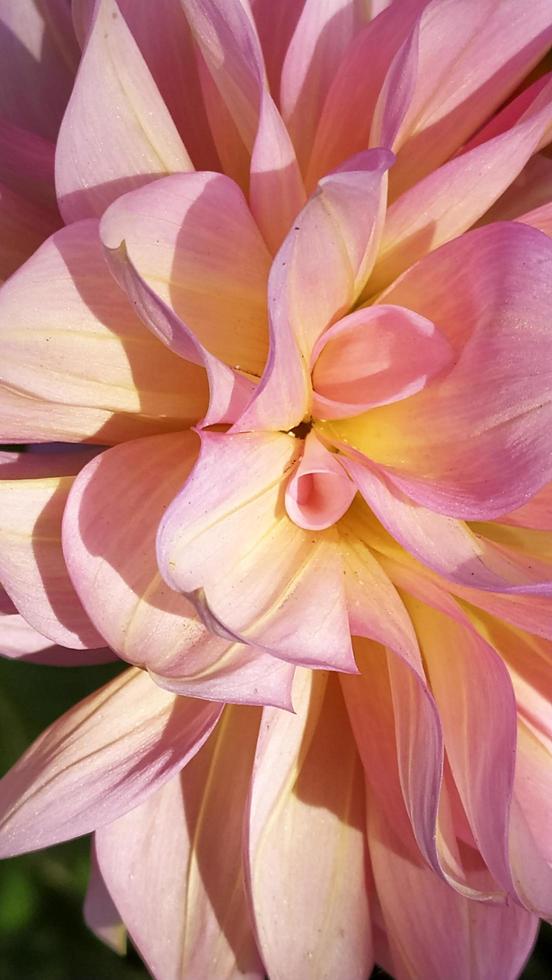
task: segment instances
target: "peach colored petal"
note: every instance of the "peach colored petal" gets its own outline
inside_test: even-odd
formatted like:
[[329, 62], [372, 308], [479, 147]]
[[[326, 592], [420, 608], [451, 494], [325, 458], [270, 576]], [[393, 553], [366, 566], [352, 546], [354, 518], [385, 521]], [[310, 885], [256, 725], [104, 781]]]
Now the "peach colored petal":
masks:
[[96, 832], [96, 848], [103, 875], [133, 939], [154, 977], [164, 980], [180, 980], [186, 976], [212, 980], [233, 980], [239, 976], [252, 980], [262, 980], [264, 973], [249, 926], [241, 863], [242, 824], [259, 721], [258, 713], [249, 709], [226, 709], [212, 737], [185, 769], [137, 808]]
[[323, 332], [352, 306], [369, 276], [376, 254], [384, 215], [387, 172], [393, 156], [384, 150], [374, 150], [348, 161], [341, 170], [323, 179], [299, 215], [272, 264], [268, 285], [271, 346], [266, 370], [251, 405], [240, 419], [237, 427], [241, 432], [249, 429], [290, 430], [311, 413], [310, 379], [308, 375], [313, 347]]
[[290, 436], [280, 433], [226, 435], [203, 431], [201, 454], [192, 474], [163, 517], [158, 534], [158, 560], [162, 575], [171, 587], [186, 594], [193, 601], [205, 622], [213, 631], [232, 640], [250, 643], [293, 663], [351, 671], [356, 671], [351, 649], [341, 561], [335, 532], [306, 532], [288, 519], [283, 502], [285, 481], [299, 456], [301, 445]]
[[1, 435], [4, 440], [78, 441], [91, 438], [103, 444], [187, 425], [201, 417], [207, 404], [207, 380], [203, 370], [175, 357], [162, 346], [141, 323], [128, 300], [109, 274], [102, 254], [96, 222], [87, 220], [58, 231], [7, 283], [0, 296], [2, 359], [0, 373], [3, 416]]
[[266, 283], [270, 257], [241, 192], [231, 180], [221, 174], [198, 174], [173, 176], [125, 196], [112, 206], [102, 220], [101, 237], [108, 252], [117, 250], [124, 241], [127, 255], [139, 276], [167, 303], [206, 349], [224, 362], [244, 371], [261, 374], [266, 355]]
[[[404, 401], [377, 408], [357, 419], [331, 423], [331, 430], [370, 459], [384, 466], [395, 484], [418, 503], [450, 516], [479, 520], [495, 517], [519, 506], [550, 480], [552, 457], [547, 448], [551, 425], [549, 360], [545, 354], [549, 336], [550, 283], [547, 271], [552, 260], [552, 241], [536, 230], [514, 222], [490, 225], [466, 234], [425, 257], [384, 294], [382, 301], [401, 304], [437, 323], [459, 355], [452, 369], [421, 392]], [[523, 357], [519, 356], [520, 324], [523, 324]]]
[[301, 671], [297, 676], [294, 691], [295, 715], [265, 709], [263, 713], [246, 819], [247, 880], [259, 949], [270, 977], [279, 980], [315, 980], [323, 976], [365, 980], [373, 965], [364, 860], [364, 804], [360, 764], [336, 679]]
[[[154, 5], [148, 0], [117, 0], [117, 4], [141, 52], [190, 156], [197, 170], [221, 170], [219, 164], [202, 99], [202, 95], [193, 43], [181, 0], [155, 0]], [[94, 0], [73, 0], [72, 8], [76, 31], [83, 47], [92, 22], [94, 9]]]
[[275, 704], [290, 708], [290, 691], [294, 668], [259, 650], [213, 636], [202, 623], [188, 599], [169, 589], [161, 577], [156, 561], [155, 536], [164, 511], [187, 478], [196, 456], [199, 439], [191, 432], [135, 440], [104, 453], [82, 471], [73, 488], [64, 511], [63, 544], [67, 567], [89, 616], [114, 650], [130, 662], [146, 667], [160, 686], [180, 694], [217, 700]]
[[0, 854], [7, 856], [39, 848], [83, 834], [113, 821], [136, 806], [185, 766], [205, 741], [219, 719], [221, 707], [215, 703], [175, 697], [157, 687], [143, 671], [134, 668], [126, 671], [68, 711], [44, 732], [0, 781], [2, 804]]
[[[63, 559], [61, 548], [61, 521], [66, 499], [74, 477], [57, 475], [54, 467], [50, 475], [37, 478], [20, 477], [14, 464], [8, 478], [0, 480], [0, 579], [6, 591], [26, 621], [40, 633], [55, 643], [72, 648], [97, 648], [105, 646], [105, 640], [95, 629], [86, 614], [71, 584]], [[74, 472], [78, 471], [80, 462], [76, 459]]]
[[56, 148], [56, 185], [60, 209], [66, 222], [92, 217], [99, 217], [110, 203], [123, 193], [168, 173], [192, 170], [193, 166], [154, 81], [115, 0], [99, 0], [73, 91], [64, 116]]
[[428, 980], [485, 980], [493, 976], [506, 980], [516, 980], [532, 948], [538, 926], [538, 918], [515, 905], [497, 906], [466, 899], [447, 886], [427, 868], [414, 861], [405, 853], [400, 838], [393, 832], [381, 810], [375, 806], [368, 809], [368, 840], [376, 887], [390, 948], [396, 980], [412, 980], [415, 976]]

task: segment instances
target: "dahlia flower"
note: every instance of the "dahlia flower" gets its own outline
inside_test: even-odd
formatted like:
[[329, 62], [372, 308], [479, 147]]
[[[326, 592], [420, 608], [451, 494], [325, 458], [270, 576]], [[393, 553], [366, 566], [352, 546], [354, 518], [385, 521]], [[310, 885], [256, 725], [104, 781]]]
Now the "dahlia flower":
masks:
[[552, 915], [550, 659], [552, 651], [552, 157], [552, 79], [542, 64], [552, 40], [552, 0], [281, 0], [72, 0], [72, 19], [65, 1], [2, 0], [0, 121], [4, 283], [0, 293], [0, 439], [30, 448], [2, 453], [0, 493], [1, 648], [5, 655], [73, 666], [117, 657], [131, 665], [46, 730], [2, 780], [1, 854], [11, 855], [95, 831], [86, 920], [107, 941], [118, 947], [123, 922], [154, 977], [366, 980], [375, 961], [398, 980], [504, 980], [520, 976], [541, 917]]

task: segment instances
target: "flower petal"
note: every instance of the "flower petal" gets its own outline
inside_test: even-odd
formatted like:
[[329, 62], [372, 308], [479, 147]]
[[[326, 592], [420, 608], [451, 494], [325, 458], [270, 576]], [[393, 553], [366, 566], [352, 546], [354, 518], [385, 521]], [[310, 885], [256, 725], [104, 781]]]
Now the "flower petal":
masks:
[[463, 522], [427, 509], [405, 497], [386, 477], [384, 473], [360, 460], [341, 456], [342, 464], [352, 478], [371, 510], [395, 539], [420, 561], [450, 581], [471, 588], [499, 592], [551, 594], [551, 565], [532, 556], [526, 558], [517, 550], [493, 541], [491, 528], [491, 541], [485, 535], [485, 525], [472, 529]]
[[349, 417], [376, 406], [403, 399], [421, 390], [438, 373], [452, 362], [452, 349], [435, 324], [406, 309], [390, 305], [375, 305], [352, 313], [337, 322], [322, 335], [313, 353], [314, 414], [320, 418]]
[[65, 666], [72, 667], [111, 662], [117, 658], [109, 648], [102, 648], [94, 650], [76, 650], [53, 644], [51, 640], [38, 632], [19, 614], [4, 590], [0, 586], [0, 656], [21, 661], [61, 667]]
[[207, 380], [203, 370], [174, 357], [149, 332], [138, 319], [129, 301], [106, 270], [95, 221], [77, 223], [56, 233], [4, 286], [0, 296], [1, 332], [3, 355], [0, 370], [3, 417], [1, 436], [4, 441], [41, 440], [78, 441], [89, 438], [103, 444], [182, 427], [200, 418], [207, 404]]
[[0, 183], [0, 282], [6, 279], [20, 266], [25, 262], [46, 238], [60, 226], [60, 220], [51, 211], [29, 201]]
[[[51, 471], [52, 475], [39, 478], [25, 478], [23, 461], [23, 476], [17, 474], [17, 466], [13, 464], [9, 476], [0, 481], [0, 578], [6, 591], [27, 622], [51, 641], [72, 648], [99, 648], [105, 646], [105, 640], [95, 629], [86, 614], [73, 588], [64, 563], [61, 548], [61, 522], [64, 506], [73, 480], [73, 476], [57, 476], [54, 467]], [[78, 457], [72, 457], [76, 473], [82, 464]]]
[[129, 669], [71, 709], [44, 732], [0, 781], [2, 805], [0, 855], [10, 856], [81, 835], [113, 821], [136, 806], [185, 766], [206, 740], [220, 716], [221, 706], [209, 702], [175, 697], [157, 687], [142, 670]]
[[517, 223], [493, 224], [466, 234], [422, 259], [382, 296], [384, 301], [403, 305], [437, 323], [459, 355], [457, 361], [447, 374], [410, 399], [375, 409], [356, 419], [331, 423], [331, 431], [386, 468], [394, 483], [419, 503], [444, 514], [471, 519], [487, 519], [516, 508], [548, 482], [552, 474], [552, 456], [547, 450], [551, 428], [550, 377], [548, 366], [550, 283], [547, 271], [552, 260], [552, 241], [541, 233]]
[[351, 649], [341, 563], [337, 541], [331, 531], [316, 535], [295, 526], [286, 515], [283, 500], [285, 480], [297, 459], [301, 445], [290, 436], [278, 433], [226, 435], [203, 431], [201, 456], [184, 488], [169, 507], [161, 523], [158, 538], [158, 559], [162, 574], [171, 587], [190, 596], [209, 627], [224, 637], [254, 644], [290, 662], [350, 671], [356, 670]]
[[38, 4], [30, 0], [19, 0], [15, 4], [9, 0], [0, 0], [0, 114], [18, 126], [54, 141], [69, 96], [78, 60], [78, 49], [73, 35], [70, 12], [64, 0], [49, 0], [48, 5]]
[[136, 440], [114, 448], [83, 469], [73, 487], [64, 512], [63, 538], [66, 562], [75, 587], [91, 619], [113, 649], [130, 662], [146, 667], [159, 685], [173, 692], [215, 700], [278, 704], [290, 708], [290, 689], [294, 668], [259, 650], [213, 636], [200, 621], [192, 605], [184, 596], [167, 588], [160, 575], [155, 554], [155, 537], [165, 509], [185, 481], [196, 458], [199, 439], [189, 432]]
[[365, 980], [373, 964], [364, 859], [363, 794], [359, 761], [336, 678], [302, 671], [297, 673], [294, 693], [295, 715], [264, 709], [247, 811], [246, 840], [249, 890], [258, 945], [269, 976], [275, 980], [298, 978], [316, 980], [323, 975]]
[[309, 371], [312, 350], [323, 331], [351, 307], [369, 276], [377, 250], [385, 206], [386, 174], [393, 156], [384, 150], [374, 150], [350, 161], [343, 170], [323, 179], [297, 219], [273, 262], [268, 282], [271, 347], [266, 370], [252, 403], [239, 421], [239, 429], [291, 429], [310, 413], [311, 397]]
[[98, 938], [108, 946], [121, 955], [126, 954], [127, 942], [127, 936], [126, 929], [106, 887], [103, 877], [97, 863], [95, 848], [94, 845], [91, 850], [90, 871], [87, 890], [84, 902], [83, 913], [86, 924]]
[[55, 149], [53, 143], [14, 125], [0, 117], [0, 180], [13, 190], [32, 202], [50, 209], [56, 217], [57, 210], [54, 181], [54, 155]]
[[193, 166], [167, 109], [115, 0], [98, 0], [93, 24], [80, 65], [75, 85], [63, 119], [56, 150], [56, 183], [60, 210], [67, 223], [90, 217], [99, 217], [110, 203], [123, 193], [168, 173], [192, 170]]
[[537, 0], [527, 12], [514, 0], [506, 0], [497, 6], [495, 0], [481, 0], [476, 5], [469, 0], [439, 0], [427, 5], [420, 20], [417, 84], [396, 142], [391, 148], [397, 152], [397, 162], [390, 177], [391, 195], [396, 197], [444, 162], [496, 111], [549, 49], [552, 38], [549, 0]]
[[123, 197], [110, 208], [101, 223], [101, 236], [109, 258], [124, 242], [128, 257], [136, 271], [173, 310], [206, 349], [226, 363], [252, 374], [261, 374], [266, 356], [266, 284], [270, 257], [239, 188], [228, 178], [219, 174], [173, 175]]
[[292, 137], [301, 166], [305, 170], [308, 164], [310, 151], [321, 111], [333, 77], [350, 43], [367, 18], [363, 4], [350, 0], [305, 0], [298, 22], [288, 47], [282, 68], [280, 98], [284, 118]]
[[379, 292], [423, 255], [464, 232], [480, 218], [519, 175], [546, 132], [552, 131], [552, 81], [550, 81], [516, 123], [508, 130], [452, 159], [420, 181], [391, 205], [387, 213], [378, 260], [366, 291], [370, 295]]
[[107, 884], [133, 940], [154, 976], [164, 980], [180, 980], [185, 976], [219, 980], [232, 980], [237, 976], [261, 980], [264, 974], [249, 926], [241, 863], [242, 824], [259, 721], [258, 713], [249, 709], [226, 709], [214, 734], [184, 770], [138, 807], [95, 833], [98, 859]]
[[312, 432], [306, 437], [303, 455], [293, 475], [287, 485], [285, 493], [285, 504], [288, 515], [299, 526], [309, 530], [321, 530], [332, 526], [347, 510], [356, 492], [354, 485], [339, 462], [338, 457], [327, 450]]
[[[337, 167], [342, 161], [370, 146], [370, 135], [375, 109], [382, 90], [388, 87], [390, 96], [394, 99], [397, 88], [385, 82], [397, 53], [405, 41], [409, 43], [416, 20], [429, 0], [401, 0], [401, 4], [393, 3], [353, 36], [339, 58], [339, 62], [329, 76], [329, 86], [310, 153], [310, 163], [306, 182], [309, 191], [322, 176]], [[322, 40], [327, 44], [334, 44], [333, 31], [330, 27]], [[314, 0], [310, 4], [313, 10], [318, 6]]]
[[[165, 104], [186, 146], [187, 151], [198, 170], [221, 170], [219, 164], [202, 99], [202, 95], [193, 42], [181, 0], [157, 0], [153, 6], [149, 0], [117, 0], [118, 6], [142, 54]], [[94, 3], [89, 0], [73, 0], [73, 17], [78, 35], [84, 44], [93, 19]]]
[[377, 891], [394, 966], [393, 975], [399, 980], [409, 980], [413, 977], [422, 977], [426, 980], [485, 980], [492, 976], [513, 980], [519, 976], [534, 942], [538, 925], [538, 918], [515, 905], [495, 906], [465, 898], [446, 885], [429, 869], [414, 862], [408, 855], [380, 809], [372, 805], [368, 811], [368, 835], [371, 859]]

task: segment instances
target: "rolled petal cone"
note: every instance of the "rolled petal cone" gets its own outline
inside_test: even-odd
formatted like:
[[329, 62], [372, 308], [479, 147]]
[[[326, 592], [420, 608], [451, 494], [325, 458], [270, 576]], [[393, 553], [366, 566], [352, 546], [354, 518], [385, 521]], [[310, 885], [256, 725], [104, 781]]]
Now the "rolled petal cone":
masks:
[[119, 660], [122, 672], [52, 723], [0, 780], [0, 855], [11, 856], [94, 833], [84, 919], [98, 938], [122, 956], [129, 936], [154, 980], [367, 980], [375, 965], [396, 980], [519, 980], [542, 919], [552, 918], [552, 159], [552, 0], [324, 0], [47, 0], [0, 0], [0, 656], [65, 668]]

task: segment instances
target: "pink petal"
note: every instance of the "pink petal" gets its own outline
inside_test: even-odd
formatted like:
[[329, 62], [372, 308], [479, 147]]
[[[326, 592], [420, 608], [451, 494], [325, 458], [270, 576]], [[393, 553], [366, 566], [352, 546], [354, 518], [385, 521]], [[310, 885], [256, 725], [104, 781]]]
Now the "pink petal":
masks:
[[246, 823], [247, 880], [258, 946], [268, 973], [273, 980], [317, 980], [322, 976], [365, 980], [373, 964], [364, 859], [363, 790], [358, 757], [345, 712], [342, 697], [335, 679], [304, 671], [298, 672], [294, 693], [295, 715], [264, 709], [254, 767]]
[[49, 208], [57, 214], [54, 181], [54, 144], [34, 134], [15, 126], [4, 119], [0, 119], [0, 180], [28, 200]]
[[[105, 640], [93, 627], [78, 599], [66, 570], [61, 549], [61, 521], [66, 499], [73, 480], [72, 476], [57, 476], [54, 468], [49, 476], [34, 479], [26, 477], [24, 462], [21, 477], [17, 472], [17, 465], [12, 465], [10, 475], [0, 481], [0, 578], [6, 591], [27, 622], [50, 641], [72, 648], [97, 648], [105, 646]], [[76, 457], [73, 472], [78, 471], [80, 461]]]
[[[488, 223], [499, 220], [524, 220], [534, 211], [546, 213], [546, 209], [550, 209], [550, 202], [552, 195], [552, 160], [542, 153], [536, 153], [529, 160], [518, 176], [485, 214], [482, 219], [482, 223]], [[540, 227], [531, 220], [524, 222]]]
[[341, 456], [342, 464], [352, 478], [368, 505], [392, 536], [420, 561], [450, 581], [472, 588], [503, 592], [550, 594], [551, 565], [531, 556], [526, 558], [513, 548], [497, 544], [485, 537], [485, 526], [473, 530], [463, 522], [429, 510], [410, 500], [380, 472], [361, 461]]
[[[456, 363], [447, 374], [410, 399], [374, 409], [357, 420], [331, 424], [338, 437], [359, 449], [369, 458], [385, 466], [394, 483], [420, 504], [450, 516], [477, 519], [491, 518], [520, 506], [551, 478], [552, 457], [546, 450], [551, 425], [550, 390], [547, 351], [549, 328], [550, 283], [546, 271], [552, 259], [552, 241], [541, 233], [517, 223], [494, 224], [465, 235], [424, 258], [387, 291], [382, 300], [407, 307], [437, 323], [459, 355]], [[523, 324], [523, 348], [520, 356], [520, 324]]]
[[213, 636], [199, 620], [193, 606], [184, 596], [167, 588], [159, 574], [155, 551], [155, 538], [164, 510], [183, 484], [196, 458], [198, 438], [189, 432], [132, 441], [101, 455], [78, 476], [65, 508], [63, 533], [65, 557], [71, 577], [90, 617], [112, 648], [128, 661], [146, 667], [160, 686], [177, 693], [217, 700], [276, 704], [289, 708], [293, 668], [262, 651]]
[[95, 847], [92, 846], [91, 853], [90, 874], [83, 909], [84, 918], [87, 925], [101, 941], [118, 953], [122, 955], [126, 954], [127, 942], [126, 929], [114, 904], [97, 863]]
[[143, 671], [131, 668], [72, 708], [41, 735], [0, 782], [2, 793], [2, 856], [10, 856], [81, 835], [113, 821], [136, 806], [185, 766], [206, 740], [220, 716], [221, 705], [192, 699], [178, 698], [159, 689]]
[[27, 662], [45, 664], [52, 666], [66, 666], [71, 667], [110, 662], [116, 659], [115, 653], [106, 648], [94, 650], [76, 650], [53, 644], [49, 638], [45, 637], [27, 623], [25, 619], [19, 614], [4, 590], [0, 586], [0, 656]]
[[26, 261], [46, 238], [60, 226], [61, 222], [52, 211], [29, 201], [0, 183], [0, 281], [7, 279], [16, 269]]
[[369, 276], [377, 250], [385, 203], [386, 173], [393, 157], [384, 150], [374, 150], [350, 162], [351, 170], [338, 172], [324, 179], [299, 216], [273, 262], [268, 283], [271, 344], [269, 359], [263, 379], [251, 406], [239, 421], [239, 429], [291, 429], [310, 413], [310, 381], [307, 375], [312, 349], [325, 329], [351, 307]]
[[549, 775], [552, 757], [552, 741], [540, 736], [527, 724], [520, 722], [518, 729], [518, 740], [510, 838], [511, 862], [518, 893], [526, 907], [549, 920], [552, 910], [552, 850], [550, 834], [550, 824], [552, 816], [552, 800]]
[[[101, 236], [107, 250], [117, 250], [124, 240], [127, 255], [136, 271], [177, 314], [205, 348], [226, 363], [253, 374], [261, 373], [266, 356], [266, 284], [270, 258], [240, 190], [229, 178], [218, 174], [174, 175], [122, 198], [108, 210], [101, 224]], [[184, 352], [176, 337], [171, 342], [179, 354]], [[188, 340], [188, 356], [193, 356], [193, 344]]]
[[475, 5], [470, 0], [430, 3], [421, 15], [417, 83], [405, 118], [393, 149], [397, 151], [397, 163], [390, 178], [391, 196], [396, 197], [443, 163], [474, 133], [517, 87], [548, 50], [552, 39], [549, 0], [537, 0], [527, 11], [513, 0], [497, 5], [495, 0], [481, 0]]
[[525, 224], [541, 230], [550, 237], [552, 237], [552, 206], [548, 203], [518, 217], [517, 220]]
[[200, 418], [207, 403], [207, 385], [204, 371], [175, 357], [153, 338], [137, 317], [125, 294], [119, 289], [106, 268], [99, 240], [96, 221], [78, 223], [56, 233], [6, 284], [0, 296], [2, 359], [0, 378], [4, 386], [0, 395], [3, 412], [1, 436], [4, 441], [41, 440], [77, 441], [91, 438], [103, 444], [182, 427]]
[[425, 387], [432, 378], [451, 363], [453, 357], [451, 347], [436, 325], [408, 310], [391, 305], [375, 305], [352, 313], [337, 322], [322, 335], [313, 353], [313, 385], [315, 389], [313, 404], [315, 416], [325, 418], [347, 417], [377, 406], [406, 398]]
[[[401, 4], [391, 3], [388, 8], [352, 37], [333, 72], [329, 76], [330, 83], [312, 147], [306, 187], [312, 188], [318, 179], [335, 168], [345, 159], [367, 148], [370, 144], [370, 134], [376, 105], [384, 88], [393, 99], [398, 91], [391, 83], [401, 79], [389, 71], [395, 56], [406, 40], [408, 49], [413, 27], [428, 0], [401, 0]], [[333, 34], [331, 29], [326, 32], [325, 43], [333, 43]], [[394, 103], [397, 107], [397, 116], [401, 118], [403, 107]], [[385, 83], [388, 73], [396, 76]], [[315, 0], [310, 7], [315, 8]]]
[[78, 61], [78, 49], [73, 35], [69, 8], [63, 0], [49, 0], [46, 9], [32, 0], [0, 0], [0, 114], [18, 126], [50, 139], [55, 139], [70, 91]]
[[[214, 0], [188, 0], [185, 6], [186, 15], [200, 51], [246, 148], [252, 154], [250, 188], [250, 199], [253, 213], [271, 251], [276, 251], [305, 200], [304, 190], [292, 143], [268, 89], [262, 50], [252, 17], [239, 0], [229, 0], [222, 6]], [[280, 206], [274, 210], [273, 203], [276, 197]], [[224, 58], [219, 57], [224, 50]]]
[[226, 709], [219, 725], [208, 742], [177, 778], [173, 778], [140, 806], [96, 832], [96, 848], [103, 875], [133, 939], [153, 976], [161, 980], [180, 980], [183, 976], [231, 980], [237, 976], [261, 980], [264, 974], [248, 922], [248, 917], [241, 865], [242, 824], [258, 727], [258, 712], [245, 709]]
[[193, 166], [169, 113], [115, 0], [99, 0], [94, 21], [80, 65], [76, 81], [62, 124], [56, 150], [56, 184], [60, 209], [66, 222], [100, 216], [109, 204], [123, 193], [172, 172], [193, 170]]
[[521, 507], [501, 517], [501, 523], [535, 529], [552, 531], [552, 482], [545, 486], [533, 497]]
[[251, 0], [251, 6], [263, 52], [271, 91], [277, 96], [280, 90], [280, 79], [282, 64], [291, 39], [304, 6], [305, 0], [281, 0], [276, 7], [272, 0]]
[[186, 485], [167, 510], [159, 528], [158, 557], [161, 573], [170, 586], [192, 598], [207, 625], [224, 637], [259, 646], [284, 660], [309, 666], [354, 671], [344, 591], [343, 576], [337, 540], [330, 531], [316, 536], [294, 525], [285, 514], [283, 495], [285, 482], [299, 456], [301, 444], [283, 433], [226, 435], [203, 430], [201, 455]]
[[363, 25], [364, 17], [362, 5], [350, 0], [327, 0], [323, 4], [317, 0], [306, 0], [303, 7], [284, 59], [281, 78], [280, 99], [284, 118], [296, 148], [301, 167], [305, 170], [308, 164], [310, 151], [321, 111], [333, 77], [351, 41]]
[[513, 783], [516, 746], [516, 707], [511, 683], [502, 660], [489, 643], [485, 642], [459, 607], [442, 592], [410, 576], [398, 577], [393, 578], [418, 601], [406, 601], [420, 642], [424, 660], [443, 726], [445, 746], [452, 773], [476, 843], [488, 868], [503, 889], [511, 894], [515, 890], [508, 855], [508, 826]]
[[289, 516], [298, 526], [312, 530], [322, 530], [331, 526], [347, 511], [356, 492], [356, 488], [341, 465], [336, 455], [329, 452], [312, 431], [306, 438], [303, 454], [293, 475], [288, 482], [285, 494], [286, 509]]
[[386, 218], [378, 260], [367, 290], [371, 294], [378, 292], [424, 254], [464, 232], [482, 216], [519, 175], [552, 122], [552, 82], [550, 82], [512, 128], [488, 141], [454, 158], [408, 190], [390, 207]]
[[533, 945], [538, 925], [537, 917], [514, 905], [498, 906], [468, 900], [443, 883], [432, 871], [414, 862], [405, 852], [380, 808], [368, 807], [368, 836], [375, 881], [394, 966], [393, 975], [398, 980], [409, 980], [413, 977], [422, 977], [426, 980], [487, 980], [491, 977], [517, 980]]
[[[219, 164], [202, 99], [202, 95], [193, 43], [181, 0], [157, 0], [153, 6], [148, 0], [117, 0], [118, 6], [142, 54], [163, 99], [197, 169], [202, 170], [221, 170]], [[93, 19], [94, 3], [89, 0], [73, 0], [73, 16], [78, 34], [84, 44]]]

